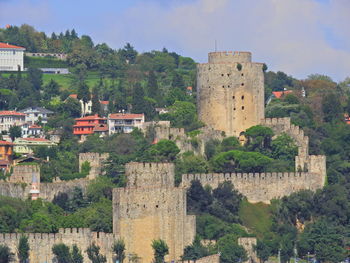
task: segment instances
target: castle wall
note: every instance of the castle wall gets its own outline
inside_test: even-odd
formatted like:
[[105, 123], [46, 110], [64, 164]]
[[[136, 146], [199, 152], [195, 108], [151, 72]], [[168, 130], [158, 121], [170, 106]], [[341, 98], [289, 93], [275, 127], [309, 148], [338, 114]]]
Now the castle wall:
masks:
[[32, 183], [33, 176], [35, 176], [38, 182], [40, 182], [40, 167], [37, 165], [17, 165], [13, 167], [13, 172], [11, 176], [8, 179], [9, 182], [24, 183], [28, 184]]
[[257, 244], [257, 238], [253, 237], [241, 237], [239, 238], [238, 239], [238, 245], [240, 245], [246, 250], [248, 258], [248, 260], [243, 263], [256, 263], [260, 262], [258, 259], [255, 249], [255, 247]]
[[314, 191], [323, 187], [325, 182], [325, 175], [314, 173], [290, 173], [286, 172], [284, 173], [231, 173], [193, 174], [186, 174], [182, 175], [182, 182], [181, 186], [186, 188], [190, 187], [192, 180], [199, 180], [203, 186], [208, 185], [213, 188], [217, 188], [219, 184], [229, 180], [240, 193], [247, 197], [248, 201], [252, 203], [262, 202], [266, 203], [270, 203], [270, 200], [287, 196], [295, 192], [308, 189]]
[[[229, 136], [239, 136], [241, 132], [252, 126], [259, 124], [261, 119], [264, 119], [264, 77], [261, 63], [251, 63], [251, 54], [248, 52], [217, 52], [209, 54], [209, 63], [197, 65], [197, 100], [199, 119], [215, 130], [223, 131]], [[238, 63], [242, 66], [241, 70], [237, 69]]]
[[187, 215], [186, 206], [186, 189], [174, 187], [174, 165], [167, 163], [128, 163], [126, 167], [127, 187], [113, 189], [113, 230], [115, 235], [124, 239], [126, 246], [126, 253], [135, 253], [140, 257], [142, 263], [146, 263], [151, 262], [153, 258], [152, 241], [156, 239], [161, 239], [165, 241], [169, 248], [169, 254], [165, 261], [178, 260], [183, 253], [184, 247], [192, 243], [195, 233], [195, 217]]
[[91, 153], [80, 153], [79, 156], [79, 172], [81, 172], [81, 168], [82, 164], [86, 161], [89, 163], [91, 168], [88, 177], [91, 180], [95, 179], [98, 176], [102, 173], [103, 164], [108, 160], [109, 154], [108, 153], [98, 154], [100, 153], [95, 153], [89, 152]]
[[[87, 187], [90, 181], [84, 178], [83, 179], [79, 179], [68, 181], [63, 181], [51, 183], [40, 183], [40, 193], [39, 197], [43, 199], [48, 201], [52, 201], [57, 194], [61, 193], [65, 193], [69, 194], [73, 193], [75, 187], [82, 188], [83, 193], [86, 193]], [[2, 181], [0, 184], [0, 195], [7, 196], [24, 200], [28, 199], [30, 196], [29, 192], [31, 189], [31, 184], [24, 183], [20, 183], [6, 182]]]
[[[70, 247], [76, 244], [82, 252], [85, 262], [89, 261], [86, 250], [93, 242], [101, 247], [100, 253], [106, 256], [108, 263], [112, 263], [113, 254], [112, 250], [112, 246], [116, 237], [111, 233], [103, 233], [91, 232], [91, 230], [86, 228], [71, 228], [67, 229], [59, 229], [59, 233], [27, 233], [23, 235], [27, 235], [30, 248], [30, 262], [52, 262], [54, 257], [52, 250], [53, 245], [63, 243]], [[19, 240], [22, 234], [14, 233], [5, 234], [1, 233], [0, 236], [0, 244], [4, 244], [8, 245], [13, 253], [16, 253]], [[18, 258], [16, 254], [13, 261], [18, 263]]]

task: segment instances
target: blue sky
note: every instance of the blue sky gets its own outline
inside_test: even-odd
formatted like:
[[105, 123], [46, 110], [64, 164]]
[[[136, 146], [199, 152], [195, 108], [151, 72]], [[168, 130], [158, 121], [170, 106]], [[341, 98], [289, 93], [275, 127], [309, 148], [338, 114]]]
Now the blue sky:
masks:
[[105, 42], [113, 48], [119, 48], [129, 41], [139, 52], [165, 48], [171, 51], [175, 51], [183, 55], [192, 57], [199, 62], [206, 62], [207, 53], [214, 50], [215, 39], [219, 50], [244, 50], [252, 51], [254, 61], [265, 62], [271, 70], [280, 70], [299, 78], [304, 78], [313, 73], [327, 74], [339, 82], [350, 75], [350, 0], [103, 0], [97, 1], [81, 0], [0, 0], [0, 28], [7, 24], [18, 25], [25, 23], [32, 25], [37, 29], [50, 34], [52, 31], [59, 32], [74, 28], [78, 33], [90, 35], [96, 43]]

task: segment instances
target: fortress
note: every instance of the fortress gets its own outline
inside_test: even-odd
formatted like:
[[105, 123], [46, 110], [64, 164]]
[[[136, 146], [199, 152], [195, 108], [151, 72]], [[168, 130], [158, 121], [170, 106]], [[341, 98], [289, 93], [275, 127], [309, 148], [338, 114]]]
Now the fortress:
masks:
[[259, 124], [264, 117], [264, 83], [263, 64], [259, 63], [252, 63], [251, 52], [214, 52], [209, 54], [209, 63], [202, 64], [198, 64], [197, 69], [197, 103], [199, 119], [215, 130], [224, 131], [227, 136], [234, 136], [239, 137], [240, 133], [252, 126]]
[[[293, 138], [298, 148], [298, 154], [295, 158], [295, 172], [261, 173], [233, 173], [183, 174], [180, 187], [174, 187], [174, 163], [127, 163], [125, 171], [127, 182], [126, 188], [113, 188], [113, 233], [96, 233], [86, 229], [61, 229], [55, 234], [34, 233], [28, 234], [30, 245], [30, 262], [48, 262], [54, 260], [51, 249], [54, 244], [63, 242], [68, 245], [76, 244], [84, 253], [84, 258], [87, 260], [86, 249], [93, 241], [100, 246], [102, 254], [106, 255], [108, 263], [114, 262], [112, 247], [113, 242], [120, 238], [125, 241], [127, 255], [137, 254], [140, 258], [140, 263], [150, 263], [153, 257], [152, 240], [163, 239], [169, 247], [169, 254], [165, 261], [177, 261], [183, 253], [184, 248], [193, 242], [196, 231], [195, 216], [187, 215], [186, 190], [194, 179], [199, 180], [202, 184], [216, 188], [220, 183], [228, 181], [251, 202], [260, 202], [269, 203], [271, 199], [284, 197], [298, 191], [308, 189], [314, 191], [323, 187], [326, 181], [326, 157], [318, 155], [309, 155], [309, 139], [300, 128], [292, 124], [289, 118], [264, 119], [264, 84], [263, 63], [252, 63], [250, 52], [209, 52], [209, 63], [197, 65], [197, 91], [199, 119], [208, 125], [194, 138], [187, 136], [183, 128], [172, 128], [168, 122], [161, 122], [155, 125], [155, 140], [167, 139], [175, 141], [181, 152], [193, 151], [197, 154], [204, 154], [205, 145], [210, 139], [221, 140], [226, 136], [241, 136], [246, 129], [258, 124], [272, 128], [276, 136], [285, 133]], [[85, 161], [89, 162], [91, 169], [87, 178], [69, 181], [55, 181], [51, 183], [40, 183], [40, 169], [36, 166], [19, 166], [14, 169], [14, 173], [7, 182], [0, 182], [0, 195], [27, 199], [34, 181], [39, 183], [40, 197], [51, 202], [58, 193], [71, 193], [77, 186], [85, 193], [90, 180], [102, 174], [102, 166], [108, 158], [108, 154], [84, 153], [79, 155], [79, 168]], [[0, 242], [8, 245], [15, 252], [21, 234], [0, 234]], [[253, 250], [256, 240], [252, 238], [240, 238], [239, 242], [255, 260]], [[210, 256], [196, 262], [200, 263], [219, 263], [219, 256]]]

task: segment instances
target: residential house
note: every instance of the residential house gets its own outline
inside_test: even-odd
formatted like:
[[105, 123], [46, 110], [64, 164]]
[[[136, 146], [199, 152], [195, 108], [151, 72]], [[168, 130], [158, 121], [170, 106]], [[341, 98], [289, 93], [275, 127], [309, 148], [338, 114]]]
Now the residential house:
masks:
[[28, 123], [24, 123], [26, 124], [22, 125], [22, 136], [23, 138], [32, 137], [36, 137], [41, 136], [43, 135], [43, 131], [41, 126], [39, 125], [34, 124], [32, 125]]
[[[96, 114], [95, 115], [83, 117], [75, 119], [75, 124], [73, 127], [73, 134], [78, 136], [83, 140], [87, 135], [94, 134], [95, 130], [105, 129], [104, 125], [106, 125], [108, 119], [100, 117]], [[103, 127], [101, 127], [102, 124]]]
[[34, 124], [39, 122], [39, 121], [44, 124], [46, 124], [48, 120], [48, 118], [54, 114], [55, 113], [47, 109], [40, 107], [28, 107], [28, 108], [18, 111], [25, 114], [26, 114], [25, 121], [30, 124]]
[[11, 126], [22, 126], [25, 122], [25, 120], [26, 114], [20, 112], [14, 111], [0, 111], [0, 132], [4, 132], [2, 131], [8, 132]]
[[22, 154], [32, 154], [34, 150], [35, 147], [44, 146], [49, 147], [56, 146], [57, 144], [51, 141], [44, 138], [16, 138], [14, 142], [14, 152]]
[[0, 42], [0, 71], [16, 71], [20, 70], [23, 71], [24, 69], [24, 61], [23, 57], [25, 48], [19, 46], [11, 45], [7, 43], [4, 43]]
[[13, 157], [13, 143], [6, 141], [0, 140], [0, 169], [8, 171], [12, 163]]
[[145, 121], [145, 119], [144, 114], [140, 114], [120, 113], [114, 113], [108, 115], [108, 120], [109, 134], [120, 133], [128, 133], [132, 132], [134, 128], [138, 128], [141, 129], [142, 125]]

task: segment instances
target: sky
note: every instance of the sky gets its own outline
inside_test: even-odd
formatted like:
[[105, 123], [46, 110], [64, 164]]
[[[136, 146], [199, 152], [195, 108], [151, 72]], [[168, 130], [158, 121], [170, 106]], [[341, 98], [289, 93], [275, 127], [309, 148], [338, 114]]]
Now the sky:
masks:
[[28, 24], [49, 34], [74, 28], [79, 35], [86, 34], [91, 36], [95, 43], [107, 43], [111, 48], [119, 49], [129, 42], [140, 52], [159, 50], [165, 47], [170, 51], [174, 51], [184, 56], [192, 57], [196, 62], [207, 62], [207, 52], [215, 51], [215, 41], [218, 51], [252, 51], [254, 61], [267, 63], [269, 70], [282, 71], [299, 79], [315, 73], [329, 75], [336, 81], [341, 81], [350, 75], [350, 0], [102, 0], [98, 1], [86, 0], [0, 0], [0, 26]]

